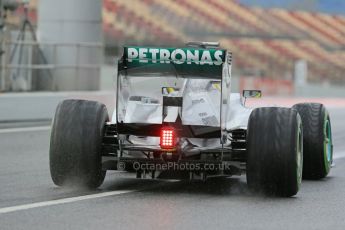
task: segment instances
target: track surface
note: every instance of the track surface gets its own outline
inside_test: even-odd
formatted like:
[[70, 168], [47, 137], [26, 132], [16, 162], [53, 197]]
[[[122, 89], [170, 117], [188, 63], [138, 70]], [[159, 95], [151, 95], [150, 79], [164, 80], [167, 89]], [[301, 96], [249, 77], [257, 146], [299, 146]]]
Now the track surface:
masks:
[[344, 229], [345, 223], [345, 157], [345, 126], [345, 109], [331, 109], [331, 116], [335, 149], [336, 165], [327, 178], [321, 181], [303, 181], [302, 187], [297, 196], [290, 198], [270, 198], [249, 194], [244, 177], [210, 179], [206, 183], [196, 182], [149, 180], [138, 180], [131, 174], [111, 172], [107, 174], [106, 181], [98, 191], [88, 191], [77, 189], [64, 189], [54, 186], [50, 178], [48, 162], [49, 136], [49, 130], [42, 128], [23, 131], [19, 129], [11, 130], [0, 130], [0, 229], [143, 229], [323, 229]]

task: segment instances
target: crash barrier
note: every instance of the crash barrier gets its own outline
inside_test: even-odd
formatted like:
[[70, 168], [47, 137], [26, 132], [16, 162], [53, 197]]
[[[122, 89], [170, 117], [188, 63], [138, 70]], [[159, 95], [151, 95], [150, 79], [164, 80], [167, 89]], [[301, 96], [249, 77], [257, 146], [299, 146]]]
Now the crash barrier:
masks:
[[56, 92], [14, 93], [8, 93], [0, 94], [0, 122], [34, 121], [39, 120], [51, 120], [54, 115], [56, 107], [61, 100], [70, 99], [82, 99], [87, 100], [98, 101], [106, 105], [108, 110], [109, 116], [111, 117], [115, 104], [115, 95], [113, 91], [97, 91], [89, 92], [82, 91], [84, 92]]
[[103, 51], [103, 45], [99, 43], [40, 43], [29, 41], [12, 41], [3, 43], [5, 52], [0, 65], [0, 91], [45, 91], [68, 90], [99, 90], [99, 76]]
[[[115, 95], [114, 91], [96, 91], [94, 92], [54, 92], [18, 93], [12, 93], [0, 94], [0, 123], [14, 121], [14, 122], [36, 120], [50, 120], [53, 118], [56, 107], [61, 100], [68, 99], [80, 99], [98, 101], [106, 105], [108, 110], [109, 115], [111, 118], [115, 104]], [[277, 105], [289, 107], [300, 102], [317, 102], [325, 104], [327, 108], [345, 108], [345, 98], [327, 98], [315, 97], [311, 98], [301, 97], [264, 97], [260, 99], [247, 99], [246, 106], [260, 106]]]
[[344, 109], [345, 107], [345, 98], [332, 98], [310, 97], [262, 97], [264, 98], [256, 99], [250, 99], [250, 98], [246, 100], [246, 106], [253, 107], [259, 107], [274, 106], [291, 107], [296, 104], [299, 103], [311, 102], [312, 103], [319, 103], [323, 104], [328, 108], [339, 108]]
[[280, 97], [292, 96], [302, 98], [345, 98], [345, 91], [343, 85], [336, 85], [325, 82], [321, 84], [320, 83], [306, 82], [301, 85], [295, 84], [293, 81], [277, 79], [270, 79], [258, 77], [253, 77], [233, 76], [233, 92], [242, 92], [243, 89], [257, 89], [261, 90], [263, 94], [263, 98], [270, 96], [282, 96]]
[[274, 79], [255, 77], [240, 77], [240, 80], [239, 87], [241, 91], [244, 89], [260, 89], [263, 93], [263, 95], [273, 95], [290, 96], [294, 94], [294, 85], [292, 81], [279, 79]]

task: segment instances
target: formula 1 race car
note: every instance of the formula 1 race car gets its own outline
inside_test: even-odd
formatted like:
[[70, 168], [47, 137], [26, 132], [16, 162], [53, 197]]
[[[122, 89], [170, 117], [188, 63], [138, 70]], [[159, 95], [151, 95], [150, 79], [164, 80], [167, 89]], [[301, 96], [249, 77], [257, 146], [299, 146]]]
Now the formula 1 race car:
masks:
[[220, 48], [218, 43], [202, 42], [191, 42], [184, 48], [124, 47], [124, 53], [118, 64], [116, 105], [110, 122], [106, 106], [98, 102], [81, 100], [65, 100], [58, 105], [52, 125], [50, 145], [50, 169], [53, 182], [60, 187], [71, 183], [96, 188], [102, 184], [107, 170], [124, 170], [136, 172], [136, 178], [143, 178], [148, 175], [153, 178], [166, 171], [176, 171], [185, 173], [185, 178], [206, 180], [207, 176], [226, 176], [246, 174], [248, 186], [252, 191], [272, 195], [288, 197], [296, 194], [300, 187], [302, 178], [313, 179], [324, 178], [329, 173], [332, 162], [333, 150], [330, 118], [326, 109], [322, 104], [310, 103], [297, 104], [291, 108], [271, 107], [249, 108], [245, 106], [245, 98], [261, 97], [261, 90], [245, 90], [241, 93], [231, 93], [231, 74], [232, 54]]

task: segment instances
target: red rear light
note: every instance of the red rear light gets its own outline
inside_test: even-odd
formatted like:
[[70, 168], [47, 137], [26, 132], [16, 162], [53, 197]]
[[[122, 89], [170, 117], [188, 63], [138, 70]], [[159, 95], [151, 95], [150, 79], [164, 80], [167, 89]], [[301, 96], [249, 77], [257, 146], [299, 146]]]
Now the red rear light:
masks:
[[161, 131], [160, 142], [160, 144], [161, 148], [166, 149], [173, 149], [175, 147], [176, 143], [176, 139], [175, 130], [171, 127], [163, 127]]

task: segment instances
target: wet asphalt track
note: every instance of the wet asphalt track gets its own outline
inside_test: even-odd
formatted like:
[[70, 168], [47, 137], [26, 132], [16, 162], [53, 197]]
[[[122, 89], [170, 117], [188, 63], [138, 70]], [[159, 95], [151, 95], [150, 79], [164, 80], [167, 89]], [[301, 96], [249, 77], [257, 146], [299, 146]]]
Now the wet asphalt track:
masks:
[[[198, 182], [143, 180], [134, 179], [132, 174], [111, 172], [107, 174], [106, 181], [98, 191], [86, 191], [75, 189], [64, 189], [54, 186], [50, 178], [48, 162], [49, 131], [45, 128], [23, 132], [16, 130], [9, 132], [0, 130], [0, 229], [145, 229], [304, 229], [344, 229], [345, 223], [345, 157], [345, 132], [345, 109], [330, 109], [331, 114], [335, 149], [336, 165], [327, 178], [321, 181], [303, 181], [302, 187], [297, 196], [290, 198], [270, 198], [249, 194], [244, 177], [222, 178], [209, 179], [206, 183]], [[105, 197], [96, 197], [92, 194], [99, 194]]]

